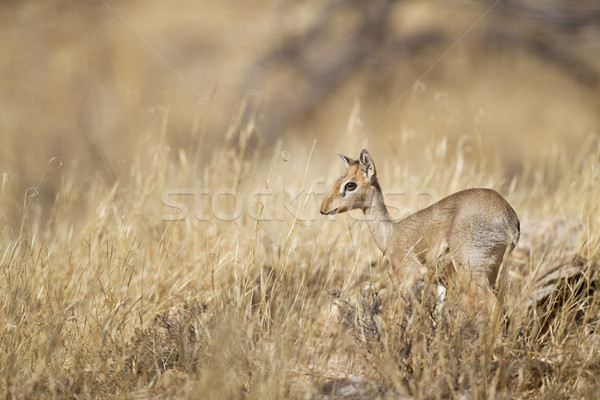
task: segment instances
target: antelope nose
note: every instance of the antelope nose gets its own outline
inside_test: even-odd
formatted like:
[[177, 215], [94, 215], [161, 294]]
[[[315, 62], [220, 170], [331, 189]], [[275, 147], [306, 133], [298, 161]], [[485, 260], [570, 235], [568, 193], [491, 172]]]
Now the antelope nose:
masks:
[[323, 203], [320, 208], [320, 214], [324, 215], [328, 215], [328, 214], [330, 211], [325, 203]]

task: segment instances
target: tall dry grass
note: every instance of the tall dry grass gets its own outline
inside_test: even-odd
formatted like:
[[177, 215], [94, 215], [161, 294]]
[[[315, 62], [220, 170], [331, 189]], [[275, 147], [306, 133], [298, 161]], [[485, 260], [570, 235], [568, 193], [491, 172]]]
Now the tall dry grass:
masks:
[[[46, 222], [33, 210], [37, 201], [35, 187], [25, 193], [20, 231], [4, 230], [2, 240], [1, 314], [2, 390], [9, 398], [54, 397], [96, 398], [107, 397], [148, 398], [161, 388], [163, 395], [194, 398], [264, 398], [328, 396], [339, 397], [490, 397], [591, 398], [598, 389], [599, 345], [594, 319], [599, 311], [597, 293], [585, 305], [582, 318], [569, 302], [559, 311], [548, 335], [530, 334], [531, 320], [522, 320], [508, 329], [501, 323], [492, 328], [477, 325], [451, 296], [442, 315], [433, 319], [424, 302], [411, 304], [410, 313], [389, 273], [389, 267], [374, 248], [364, 225], [356, 216], [317, 217], [309, 204], [322, 198], [321, 182], [310, 188], [304, 176], [314, 165], [305, 159], [306, 170], [293, 171], [283, 184], [273, 177], [285, 175], [287, 155], [276, 151], [264, 176], [256, 175], [258, 167], [252, 157], [243, 157], [245, 149], [232, 134], [203, 169], [190, 162], [199, 156], [181, 149], [177, 162], [166, 156], [162, 143], [142, 150], [127, 179], [108, 186], [99, 178], [84, 191], [65, 176]], [[411, 182], [409, 174], [417, 176], [418, 187], [405, 189], [412, 194], [434, 186], [442, 194], [467, 186], [500, 186], [521, 215], [548, 213], [575, 215], [585, 221], [586, 233], [576, 248], [591, 259], [597, 259], [598, 177], [599, 150], [593, 150], [576, 177], [563, 176], [552, 191], [542, 186], [543, 173], [536, 173], [527, 185], [502, 181], [501, 176], [463, 159], [460, 153], [448, 154], [438, 142], [430, 150], [430, 169], [421, 175], [395, 168], [383, 159], [378, 171], [385, 188], [393, 182]], [[215, 211], [207, 200], [197, 206], [188, 199], [190, 215], [169, 214], [177, 210], [160, 202], [166, 190], [186, 188], [197, 179], [212, 195], [225, 188], [236, 188], [245, 203], [242, 215], [234, 220], [220, 220], [213, 214], [233, 215], [235, 205], [224, 197]], [[158, 380], [165, 372], [180, 371], [172, 386]], [[534, 253], [525, 271], [533, 272], [544, 257]], [[329, 182], [342, 168], [333, 155]], [[286, 201], [282, 220], [273, 215], [280, 201]], [[11, 189], [8, 184], [1, 195], [8, 196]], [[184, 203], [186, 195], [172, 195]], [[71, 215], [76, 204], [80, 214]], [[55, 160], [47, 168], [58, 168]]]

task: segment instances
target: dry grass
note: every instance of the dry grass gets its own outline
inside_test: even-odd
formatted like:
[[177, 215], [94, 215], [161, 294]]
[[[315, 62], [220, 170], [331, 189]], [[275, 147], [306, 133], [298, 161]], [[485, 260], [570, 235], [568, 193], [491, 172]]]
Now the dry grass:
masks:
[[[499, 312], [490, 324], [477, 323], [452, 291], [442, 312], [435, 312], [428, 281], [414, 297], [401, 292], [357, 213], [324, 218], [316, 213], [329, 184], [342, 170], [334, 150], [346, 151], [363, 131], [402, 92], [394, 85], [383, 91], [380, 80], [393, 82], [393, 72], [359, 71], [307, 119], [276, 138], [265, 136], [258, 126], [269, 110], [257, 111], [251, 97], [227, 101], [215, 95], [214, 103], [231, 128], [226, 131], [203, 106], [180, 104], [177, 89], [162, 97], [154, 82], [166, 85], [169, 72], [137, 74], [145, 50], [130, 36], [123, 48], [114, 44], [127, 34], [108, 12], [100, 20], [96, 34], [85, 29], [96, 17], [85, 7], [72, 9], [54, 44], [26, 51], [3, 37], [17, 59], [1, 58], [3, 78], [15, 97], [2, 95], [4, 136], [0, 140], [0, 396], [7, 398], [346, 398], [595, 398], [600, 388], [599, 294], [588, 272], [545, 303], [561, 302], [550, 314], [543, 309], [522, 318], [541, 272], [576, 253], [586, 258], [585, 268], [597, 261], [600, 238], [598, 118], [594, 107], [550, 97], [525, 78], [535, 72], [537, 79], [555, 83], [566, 100], [593, 95], [547, 69], [521, 55], [510, 75], [526, 94], [516, 98], [494, 74], [511, 63], [493, 69], [464, 67], [470, 49], [457, 50], [425, 85], [415, 88], [397, 111], [359, 144], [371, 149], [393, 215], [400, 217], [463, 187], [495, 187], [510, 201], [524, 224], [524, 246], [508, 272], [509, 324]], [[253, 30], [246, 49], [211, 53], [212, 74], [239, 66], [260, 48], [252, 41], [267, 34]], [[5, 6], [25, 20], [43, 19], [54, 8], [27, 1], [24, 6]], [[74, 63], [79, 54], [103, 55], [85, 44], [91, 37], [102, 42], [111, 56], [98, 66]], [[151, 20], [124, 6], [120, 10], [142, 36], [153, 39]], [[195, 21], [181, 9], [156, 32], [194, 25]], [[27, 59], [52, 59], [45, 77], [37, 76]], [[236, 8], [241, 25], [227, 35], [242, 39], [251, 18]], [[227, 39], [218, 37], [219, 24], [212, 22], [201, 33], [225, 46]], [[431, 61], [427, 54], [410, 65], [409, 82]], [[547, 224], [552, 217], [573, 221], [574, 230]], [[25, 29], [22, 20], [4, 17], [12, 33]], [[50, 17], [38, 27], [41, 36], [60, 24]], [[553, 112], [531, 115], [526, 112], [533, 103], [538, 110], [551, 103]], [[149, 96], [139, 103], [126, 93], [137, 88]], [[64, 38], [71, 32], [89, 32], [73, 42]], [[220, 8], [214, 12], [222, 22], [229, 16]], [[314, 3], [296, 12], [310, 16]], [[81, 100], [101, 89], [100, 99]], [[239, 140], [251, 142], [252, 151]]]
[[[354, 398], [358, 396], [443, 398], [456, 397], [589, 397], [598, 389], [596, 377], [600, 367], [600, 347], [594, 321], [600, 310], [597, 293], [579, 310], [575, 299], [567, 299], [552, 323], [550, 334], [530, 333], [536, 319], [514, 322], [508, 330], [501, 324], [491, 327], [477, 325], [457, 301], [449, 300], [442, 314], [434, 317], [427, 301], [406, 302], [389, 276], [388, 267], [373, 251], [369, 236], [360, 222], [342, 216], [334, 221], [321, 218], [302, 223], [286, 212], [282, 221], [256, 221], [246, 215], [234, 221], [201, 221], [191, 216], [180, 221], [165, 222], [161, 218], [169, 209], [156, 200], [174, 182], [185, 182], [198, 172], [211, 192], [248, 179], [255, 166], [240, 162], [239, 151], [227, 145], [214, 156], [213, 162], [203, 171], [159, 157], [144, 168], [131, 167], [132, 180], [109, 187], [98, 180], [87, 193], [78, 192], [76, 185], [66, 181], [51, 209], [53, 218], [43, 224], [30, 213], [37, 199], [25, 197], [22, 233], [16, 237], [6, 234], [2, 242], [2, 391], [18, 398], [41, 397], [147, 397], [166, 384], [159, 377], [173, 368], [181, 372], [174, 390], [161, 389], [162, 395], [188, 396], [265, 398], [326, 396]], [[591, 204], [596, 196], [597, 155], [582, 170], [574, 187], [586, 187], [578, 204]], [[593, 260], [596, 256], [597, 238], [592, 232], [575, 245]], [[531, 280], [535, 269], [548, 262], [538, 253], [531, 256], [520, 279]], [[72, 203], [83, 203], [83, 220], [74, 221], [68, 215]], [[284, 161], [274, 158], [272, 169], [260, 185], [264, 188]], [[260, 209], [276, 209], [277, 197], [263, 197]], [[455, 174], [441, 162], [433, 166], [442, 177]], [[508, 198], [526, 198], [525, 189], [515, 185]], [[394, 171], [383, 168], [380, 174], [387, 181]], [[475, 181], [483, 185], [484, 171]], [[300, 208], [310, 196], [301, 196]], [[175, 171], [168, 180], [165, 171]]]

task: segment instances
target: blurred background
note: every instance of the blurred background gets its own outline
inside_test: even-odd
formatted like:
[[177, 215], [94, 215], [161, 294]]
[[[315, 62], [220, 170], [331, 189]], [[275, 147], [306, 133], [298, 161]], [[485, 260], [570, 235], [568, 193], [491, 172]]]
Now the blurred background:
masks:
[[538, 169], [550, 169], [557, 158], [574, 171], [597, 148], [600, 130], [600, 5], [595, 1], [542, 1], [510, 0], [492, 1], [286, 0], [243, 2], [103, 0], [80, 2], [46, 1], [4, 1], [0, 3], [0, 172], [2, 176], [2, 221], [18, 220], [25, 190], [37, 186], [41, 204], [51, 206], [60, 187], [68, 182], [83, 187], [99, 181], [109, 184], [130, 179], [131, 164], [146, 162], [140, 154], [164, 153], [178, 161], [183, 152], [202, 155], [193, 161], [200, 166], [211, 162], [211, 156], [228, 135], [238, 146], [247, 146], [244, 154], [266, 170], [273, 154], [284, 150], [291, 169], [303, 170], [316, 138], [309, 176], [329, 176], [332, 162], [337, 175], [340, 171], [335, 150], [356, 157], [361, 148], [368, 147], [376, 160], [425, 174], [429, 148], [443, 144], [443, 154], [456, 154], [501, 174], [507, 182]]

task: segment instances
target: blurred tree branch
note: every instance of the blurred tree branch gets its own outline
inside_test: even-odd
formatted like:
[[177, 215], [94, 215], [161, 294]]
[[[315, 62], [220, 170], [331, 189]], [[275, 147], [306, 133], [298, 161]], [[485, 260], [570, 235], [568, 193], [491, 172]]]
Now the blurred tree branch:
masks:
[[[541, 4], [524, 0], [509, 0], [504, 3], [504, 14], [502, 19], [488, 28], [487, 42], [502, 48], [518, 48], [554, 65], [579, 83], [592, 89], [597, 89], [600, 83], [600, 71], [597, 65], [593, 65], [590, 61], [586, 60], [584, 36], [589, 29], [600, 28], [600, 6], [593, 7], [579, 6], [567, 1], [550, 4]], [[600, 40], [600, 30], [596, 34], [596, 41]], [[506, 21], [513, 21], [509, 25]]]
[[[388, 0], [333, 0], [326, 5], [303, 32], [286, 36], [281, 40], [281, 44], [263, 54], [247, 72], [242, 90], [257, 89], [266, 94], [271, 120], [269, 134], [276, 134], [289, 125], [309, 114], [324, 98], [360, 68], [366, 65], [376, 68], [391, 60], [397, 62], [430, 50], [450, 46], [452, 38], [445, 26], [430, 28], [408, 34], [400, 34], [394, 31], [391, 16], [403, 2]], [[584, 42], [581, 38], [591, 30], [600, 27], [600, 8], [575, 6], [567, 1], [549, 4], [543, 4], [522, 0], [510, 0], [501, 2], [498, 11], [494, 11], [496, 18], [490, 18], [479, 43], [484, 51], [518, 49], [553, 65], [581, 84], [593, 90], [597, 89], [600, 83], [600, 71], [598, 66], [586, 59]], [[358, 16], [349, 25], [342, 34], [333, 22], [337, 16], [348, 14]], [[474, 3], [443, 3], [447, 7], [473, 7]], [[271, 91], [267, 90], [267, 81], [276, 83]], [[600, 31], [595, 31], [596, 39], [600, 38]]]

